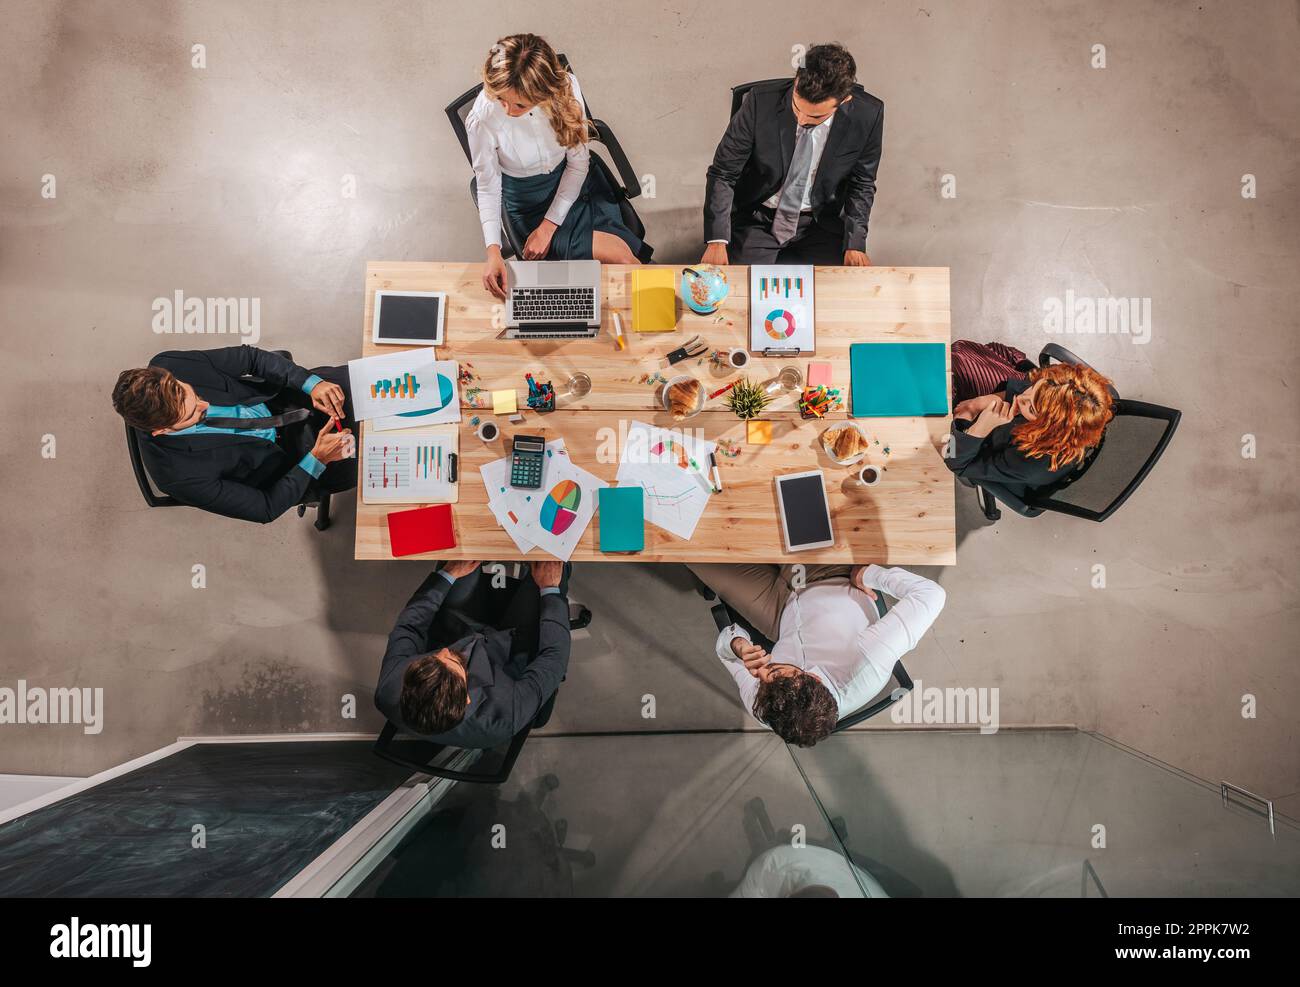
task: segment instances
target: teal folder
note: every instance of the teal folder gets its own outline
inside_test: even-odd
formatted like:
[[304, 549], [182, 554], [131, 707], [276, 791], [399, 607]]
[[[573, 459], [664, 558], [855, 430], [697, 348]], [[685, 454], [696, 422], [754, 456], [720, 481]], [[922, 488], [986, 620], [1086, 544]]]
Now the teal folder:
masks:
[[851, 392], [851, 417], [906, 417], [947, 414], [949, 406], [945, 345], [941, 343], [857, 343], [850, 346]]
[[644, 489], [640, 485], [624, 487], [605, 487], [599, 489], [599, 547], [602, 552], [636, 552], [644, 549]]

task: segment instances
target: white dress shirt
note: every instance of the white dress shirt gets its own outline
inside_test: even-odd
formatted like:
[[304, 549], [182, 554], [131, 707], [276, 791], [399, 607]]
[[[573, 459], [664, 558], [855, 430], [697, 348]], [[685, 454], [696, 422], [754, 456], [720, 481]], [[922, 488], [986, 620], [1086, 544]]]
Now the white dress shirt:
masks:
[[[810, 171], [804, 190], [801, 211], [806, 212], [811, 211], [811, 198], [821, 158], [825, 149], [835, 114], [833, 112], [825, 121], [813, 128], [809, 138], [813, 141]], [[762, 204], [769, 208], [776, 209], [779, 205], [781, 190], [779, 189]], [[726, 243], [726, 240], [710, 240], [709, 243]]]
[[[465, 121], [477, 185], [477, 200], [485, 245], [501, 245], [501, 174], [522, 178], [550, 173], [563, 161], [568, 162], [545, 218], [561, 226], [570, 208], [580, 195], [589, 167], [589, 147], [585, 141], [568, 150], [561, 146], [544, 111], [536, 106], [520, 117], [510, 117], [497, 101], [481, 91]], [[581, 92], [576, 77], [568, 74], [573, 96], [583, 107]]]
[[[872, 564], [864, 570], [863, 581], [869, 587], [895, 597], [897, 602], [882, 619], [872, 598], [845, 580], [820, 581], [790, 595], [780, 617], [779, 636], [771, 653], [771, 662], [789, 664], [816, 675], [836, 699], [840, 718], [863, 707], [884, 688], [898, 659], [913, 649], [941, 612], [947, 597], [943, 588], [933, 581], [900, 568], [885, 569]], [[737, 624], [722, 630], [717, 641], [717, 654], [738, 685], [743, 706], [751, 713], [760, 683], [730, 649], [735, 636], [750, 640], [749, 634]]]

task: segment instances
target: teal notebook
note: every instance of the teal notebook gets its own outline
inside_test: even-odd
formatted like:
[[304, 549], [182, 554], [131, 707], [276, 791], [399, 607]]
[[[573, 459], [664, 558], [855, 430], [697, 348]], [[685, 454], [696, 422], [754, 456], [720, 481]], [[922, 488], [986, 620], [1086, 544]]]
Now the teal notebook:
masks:
[[605, 487], [599, 489], [599, 546], [601, 552], [636, 552], [644, 549], [644, 489], [640, 485], [624, 487]]
[[854, 417], [906, 417], [947, 414], [949, 408], [945, 345], [941, 343], [857, 343], [850, 346], [851, 392], [850, 414]]

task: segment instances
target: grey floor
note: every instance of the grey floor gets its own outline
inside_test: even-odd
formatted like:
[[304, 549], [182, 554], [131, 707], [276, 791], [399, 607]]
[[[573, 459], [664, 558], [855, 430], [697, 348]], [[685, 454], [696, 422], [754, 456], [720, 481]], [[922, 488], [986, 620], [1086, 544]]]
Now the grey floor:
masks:
[[[1002, 724], [1079, 724], [1207, 778], [1232, 780], [1300, 812], [1296, 591], [1297, 240], [1300, 85], [1292, 68], [1300, 36], [1296, 4], [970, 3], [565, 4], [544, 20], [536, 4], [502, 3], [473, 18], [462, 4], [64, 3], [7, 4], [2, 64], [0, 342], [10, 382], [1, 395], [4, 541], [0, 685], [101, 686], [107, 693], [104, 731], [87, 737], [78, 726], [0, 726], [0, 772], [88, 774], [192, 733], [366, 730], [378, 726], [368, 702], [389, 622], [426, 567], [352, 562], [351, 498], [337, 502], [338, 525], [323, 536], [291, 516], [263, 529], [185, 510], [146, 510], [133, 483], [109, 394], [116, 373], [165, 348], [230, 341], [155, 336], [150, 327], [153, 298], [187, 295], [260, 297], [262, 345], [291, 349], [302, 363], [341, 362], [359, 352], [364, 261], [478, 259], [481, 248], [465, 163], [440, 108], [472, 83], [483, 53], [500, 33], [537, 29], [572, 57], [594, 112], [609, 122], [656, 195], [637, 202], [661, 261], [698, 258], [704, 171], [726, 119], [730, 84], [788, 73], [791, 45], [837, 38], [857, 54], [860, 80], [887, 103], [886, 141], [869, 249], [876, 264], [951, 266], [954, 336], [1041, 348], [1044, 298], [1077, 295], [1151, 298], [1151, 342], [1116, 336], [1066, 339], [1131, 396], [1180, 407], [1186, 416], [1173, 446], [1141, 493], [1103, 527], [1053, 516], [981, 526], [971, 497], [959, 490], [959, 565], [929, 572], [948, 589], [948, 609], [908, 662], [924, 684], [999, 687]], [[747, 723], [712, 651], [710, 615], [676, 568], [604, 563], [579, 570], [573, 586], [598, 617], [578, 645], [551, 731], [739, 727]], [[207, 68], [191, 68], [193, 44], [205, 45]], [[191, 588], [193, 565], [206, 566], [207, 588]], [[1106, 45], [1106, 68], [1090, 67], [1094, 44]], [[1255, 175], [1257, 198], [1242, 198], [1242, 175]], [[1107, 588], [1092, 589], [1093, 565], [1106, 566]], [[955, 176], [957, 198], [940, 197], [943, 175]], [[56, 176], [56, 198], [40, 195], [44, 175]], [[345, 718], [346, 695], [357, 696], [360, 718]], [[1240, 455], [1246, 434], [1256, 437], [1257, 458]], [[644, 696], [656, 697], [656, 719], [642, 718]], [[40, 455], [45, 435], [57, 439], [55, 459]]]

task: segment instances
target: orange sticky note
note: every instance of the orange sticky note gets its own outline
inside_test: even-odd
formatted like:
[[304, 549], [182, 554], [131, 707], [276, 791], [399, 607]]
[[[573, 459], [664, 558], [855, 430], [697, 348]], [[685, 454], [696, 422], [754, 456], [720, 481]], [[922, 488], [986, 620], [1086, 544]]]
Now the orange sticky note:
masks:
[[747, 423], [747, 441], [752, 444], [770, 444], [772, 437], [772, 422], [763, 420], [751, 420]]
[[821, 385], [830, 386], [832, 382], [832, 364], [825, 362], [809, 362], [808, 369], [807, 386], [811, 387]]

